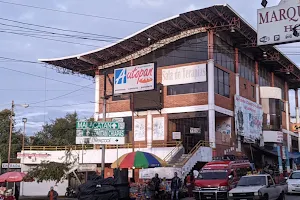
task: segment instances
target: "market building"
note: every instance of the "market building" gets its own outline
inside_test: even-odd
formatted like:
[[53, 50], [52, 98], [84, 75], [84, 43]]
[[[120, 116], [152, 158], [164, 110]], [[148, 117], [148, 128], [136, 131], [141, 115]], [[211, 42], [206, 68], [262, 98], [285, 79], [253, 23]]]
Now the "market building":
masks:
[[[181, 14], [156, 23], [116, 43], [100, 49], [77, 55], [52, 59], [39, 60], [68, 72], [77, 73], [93, 77], [95, 81], [95, 109], [94, 118], [100, 121], [103, 117], [103, 97], [109, 96], [106, 101], [106, 121], [121, 120], [125, 122], [126, 132], [124, 145], [119, 145], [120, 151], [124, 153], [139, 149], [151, 152], [169, 160], [176, 155], [189, 155], [181, 167], [190, 164], [184, 170], [191, 170], [198, 161], [206, 162], [216, 156], [229, 155], [245, 155], [253, 161], [253, 154], [259, 151], [262, 157], [255, 160], [261, 163], [270, 159], [276, 160], [278, 155], [276, 151], [277, 146], [283, 153], [283, 159], [290, 156], [287, 152], [299, 152], [299, 133], [292, 130], [292, 125], [290, 121], [289, 90], [295, 90], [297, 95], [300, 81], [300, 70], [294, 63], [276, 48], [272, 46], [257, 46], [257, 35], [254, 28], [250, 25], [236, 12], [228, 5], [218, 5]], [[122, 68], [152, 63], [155, 65], [155, 89], [131, 94], [114, 95], [115, 83], [114, 70]], [[90, 163], [99, 164], [101, 155], [100, 146], [96, 145], [93, 150], [85, 150], [93, 155], [97, 155]], [[117, 152], [115, 145], [107, 145], [106, 161], [108, 168], [113, 154]], [[42, 153], [46, 150], [32, 148], [24, 152]], [[199, 153], [197, 158], [193, 157], [195, 152]], [[296, 108], [298, 113], [298, 102]]]

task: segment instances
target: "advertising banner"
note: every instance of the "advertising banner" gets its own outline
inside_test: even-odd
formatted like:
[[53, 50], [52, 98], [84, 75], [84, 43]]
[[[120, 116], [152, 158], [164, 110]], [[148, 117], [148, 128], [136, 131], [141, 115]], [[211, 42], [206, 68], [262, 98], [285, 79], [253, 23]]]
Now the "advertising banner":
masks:
[[[277, 6], [262, 8], [257, 11], [257, 44], [260, 45], [279, 44], [292, 42], [299, 41], [300, 37], [293, 36], [293, 28], [299, 24], [300, 24], [300, 0], [282, 0]], [[300, 27], [297, 28], [299, 32]]]
[[148, 64], [144, 64], [130, 67], [115, 69], [114, 72], [114, 94], [120, 94], [136, 92], [143, 91], [151, 90], [155, 89], [156, 79], [155, 81], [156, 75], [156, 70], [155, 65], [154, 63], [150, 63]]
[[77, 121], [76, 124], [76, 144], [124, 144], [125, 142], [125, 123], [123, 122], [95, 122], [81, 121]]
[[247, 139], [255, 140], [260, 138], [262, 134], [263, 113], [262, 106], [258, 104], [240, 96], [236, 95], [235, 96], [235, 128], [237, 132], [237, 134], [243, 136]]
[[202, 64], [200, 64], [187, 66], [165, 69], [162, 70], [162, 83], [164, 86], [173, 85], [185, 84], [192, 83], [200, 82], [204, 82], [207, 80], [206, 73], [207, 75], [206, 68], [206, 63]]

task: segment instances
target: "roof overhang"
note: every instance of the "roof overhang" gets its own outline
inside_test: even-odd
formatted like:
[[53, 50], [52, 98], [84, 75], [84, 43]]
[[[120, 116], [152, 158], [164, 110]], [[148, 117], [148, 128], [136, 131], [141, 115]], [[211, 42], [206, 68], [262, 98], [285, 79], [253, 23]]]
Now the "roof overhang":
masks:
[[[138, 32], [123, 39], [118, 42], [99, 49], [81, 54], [66, 57], [50, 59], [39, 59], [39, 61], [61, 68], [67, 72], [83, 74], [89, 76], [94, 76], [97, 69], [109, 68], [124, 63], [142, 56], [161, 47], [184, 37], [204, 31], [211, 30], [216, 32], [227, 31], [234, 39], [234, 45], [239, 48], [252, 53], [258, 61], [263, 63], [273, 71], [288, 82], [290, 88], [298, 88], [300, 81], [300, 70], [293, 62], [274, 46], [257, 46], [257, 31], [229, 6], [226, 4], [224, 5], [217, 5], [210, 7], [184, 13], [158, 22], [145, 28]], [[267, 58], [263, 57], [264, 51], [267, 55]], [[233, 27], [234, 33], [230, 32]]]

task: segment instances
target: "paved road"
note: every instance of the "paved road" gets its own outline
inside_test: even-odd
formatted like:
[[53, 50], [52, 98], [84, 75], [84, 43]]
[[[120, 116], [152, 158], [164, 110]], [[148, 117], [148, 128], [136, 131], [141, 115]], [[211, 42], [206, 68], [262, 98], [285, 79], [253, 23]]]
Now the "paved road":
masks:
[[286, 200], [299, 200], [300, 199], [300, 195], [286, 195]]

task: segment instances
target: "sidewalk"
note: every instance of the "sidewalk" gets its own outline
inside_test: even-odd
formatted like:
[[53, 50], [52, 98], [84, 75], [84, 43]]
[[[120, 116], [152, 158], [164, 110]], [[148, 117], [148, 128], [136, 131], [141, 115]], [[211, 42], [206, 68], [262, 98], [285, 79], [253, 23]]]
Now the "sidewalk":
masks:
[[[31, 197], [27, 196], [25, 197], [21, 197], [18, 199], [23, 200], [48, 200], [49, 198], [45, 196], [35, 197]], [[73, 198], [59, 197], [58, 200], [77, 200], [77, 198]]]

